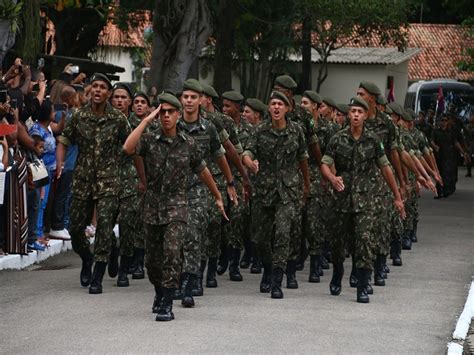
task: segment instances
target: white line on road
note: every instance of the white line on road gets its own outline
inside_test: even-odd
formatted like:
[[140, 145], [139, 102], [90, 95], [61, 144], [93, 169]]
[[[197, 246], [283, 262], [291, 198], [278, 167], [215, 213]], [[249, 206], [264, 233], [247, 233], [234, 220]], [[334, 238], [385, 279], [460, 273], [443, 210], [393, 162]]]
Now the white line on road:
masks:
[[462, 355], [463, 351], [463, 342], [465, 341], [471, 322], [474, 317], [474, 280], [471, 284], [470, 290], [463, 310], [458, 320], [452, 338], [454, 340], [448, 343], [447, 355]]

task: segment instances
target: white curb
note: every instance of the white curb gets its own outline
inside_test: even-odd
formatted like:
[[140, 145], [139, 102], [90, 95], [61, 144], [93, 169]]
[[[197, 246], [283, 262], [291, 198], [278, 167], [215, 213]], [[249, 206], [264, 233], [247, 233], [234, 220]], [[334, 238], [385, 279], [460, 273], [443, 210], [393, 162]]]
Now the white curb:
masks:
[[29, 255], [10, 254], [0, 258], [0, 270], [11, 269], [18, 270], [23, 269], [33, 264], [38, 263], [52, 256], [68, 250], [72, 250], [72, 246], [70, 241], [55, 240], [50, 239], [49, 243], [49, 247], [44, 251], [34, 251], [27, 254]]
[[453, 333], [452, 338], [453, 340], [448, 344], [447, 355], [462, 355], [463, 351], [463, 344], [466, 338], [471, 322], [474, 317], [474, 280], [471, 284], [469, 293], [463, 310], [456, 324], [456, 327]]

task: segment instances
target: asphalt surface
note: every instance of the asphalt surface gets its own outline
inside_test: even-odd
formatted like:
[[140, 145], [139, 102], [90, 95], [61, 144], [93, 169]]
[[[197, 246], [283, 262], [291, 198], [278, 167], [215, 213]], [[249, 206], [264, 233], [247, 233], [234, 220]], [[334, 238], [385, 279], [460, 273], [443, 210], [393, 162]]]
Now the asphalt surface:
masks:
[[408, 252], [402, 253], [404, 267], [392, 267], [385, 287], [376, 287], [369, 304], [356, 304], [356, 291], [347, 284], [351, 260], [347, 260], [342, 294], [338, 297], [330, 296], [328, 286], [332, 270], [327, 271], [320, 284], [307, 283], [308, 266], [297, 274], [300, 288], [296, 290], [284, 289], [285, 299], [273, 300], [258, 291], [260, 276], [243, 269], [244, 282], [229, 282], [227, 274], [219, 277], [218, 289], [205, 289], [205, 296], [196, 298], [196, 308], [185, 309], [175, 301], [174, 311], [176, 319], [171, 322], [156, 322], [151, 310], [153, 289], [147, 280], [132, 280], [129, 288], [117, 288], [114, 281], [106, 275], [103, 295], [90, 295], [79, 283], [80, 260], [72, 251], [56, 256], [25, 271], [0, 271], [0, 353], [153, 353], [157, 352], [184, 353], [416, 353], [442, 354], [446, 352], [446, 345], [455, 326], [456, 318], [462, 310], [474, 270], [474, 178], [464, 178], [465, 171], [461, 170], [457, 193], [448, 199], [434, 200], [431, 195], [424, 193], [420, 202], [419, 242]]

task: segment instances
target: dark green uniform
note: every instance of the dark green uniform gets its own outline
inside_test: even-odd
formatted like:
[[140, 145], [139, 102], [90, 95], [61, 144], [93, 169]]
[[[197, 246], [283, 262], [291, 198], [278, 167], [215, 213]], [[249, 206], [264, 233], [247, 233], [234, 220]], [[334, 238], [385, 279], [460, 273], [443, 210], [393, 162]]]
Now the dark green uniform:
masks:
[[345, 189], [341, 192], [334, 192], [335, 204], [335, 209], [337, 216], [334, 220], [337, 225], [333, 228], [339, 232], [332, 234], [332, 250], [333, 264], [342, 265], [345, 258], [345, 247], [347, 243], [354, 252], [356, 267], [365, 270], [371, 270], [374, 257], [374, 225], [376, 221], [376, 210], [378, 206], [374, 202], [374, 198], [378, 192], [378, 185], [377, 176], [379, 172], [377, 165], [381, 167], [389, 164], [384, 151], [384, 147], [379, 138], [365, 129], [358, 140], [354, 140], [349, 126], [334, 135], [331, 139], [321, 162], [330, 166], [335, 164], [337, 175], [343, 178]]
[[308, 159], [307, 146], [303, 131], [300, 126], [289, 120], [285, 129], [279, 130], [272, 127], [272, 122], [264, 122], [256, 127], [255, 135], [249, 139], [249, 143], [243, 154], [259, 161], [259, 171], [254, 180], [255, 194], [252, 207], [252, 221], [257, 240], [257, 250], [265, 267], [272, 265], [274, 270], [279, 268], [279, 272], [285, 269], [289, 254], [291, 223], [300, 209], [302, 179], [300, 178], [299, 162]]
[[110, 253], [111, 241], [110, 237], [119, 213], [118, 207], [119, 194], [121, 189], [120, 178], [120, 172], [121, 166], [117, 163], [123, 157], [122, 145], [130, 132], [126, 117], [120, 112], [107, 103], [104, 115], [98, 117], [93, 113], [89, 104], [75, 111], [58, 140], [65, 145], [77, 144], [79, 151], [74, 176], [72, 188], [73, 195], [71, 207], [71, 238], [73, 248], [82, 258], [87, 258], [90, 253], [90, 244], [84, 232], [86, 226], [90, 223], [95, 205], [97, 209], [97, 223], [94, 248], [94, 258], [96, 262], [107, 262]]
[[166, 288], [177, 288], [181, 267], [181, 253], [187, 230], [186, 226], [189, 214], [187, 190], [190, 180], [195, 177], [189, 174], [190, 168], [194, 174], [199, 174], [206, 167], [196, 143], [192, 138], [182, 132], [178, 132], [176, 137], [172, 138], [163, 136], [157, 131], [143, 133], [137, 151], [144, 159], [147, 181], [147, 189], [144, 196], [142, 218], [145, 226], [146, 246], [146, 265], [150, 282], [156, 286]]

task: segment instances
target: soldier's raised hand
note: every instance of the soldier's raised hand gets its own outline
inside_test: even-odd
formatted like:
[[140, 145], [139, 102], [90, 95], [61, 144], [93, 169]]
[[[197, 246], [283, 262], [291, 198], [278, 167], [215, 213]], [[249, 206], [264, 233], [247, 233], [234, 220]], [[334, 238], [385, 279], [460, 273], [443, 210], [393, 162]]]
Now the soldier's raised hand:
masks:
[[146, 117], [143, 120], [147, 122], [147, 124], [151, 123], [156, 117], [159, 113], [161, 109], [161, 105], [160, 105]]

